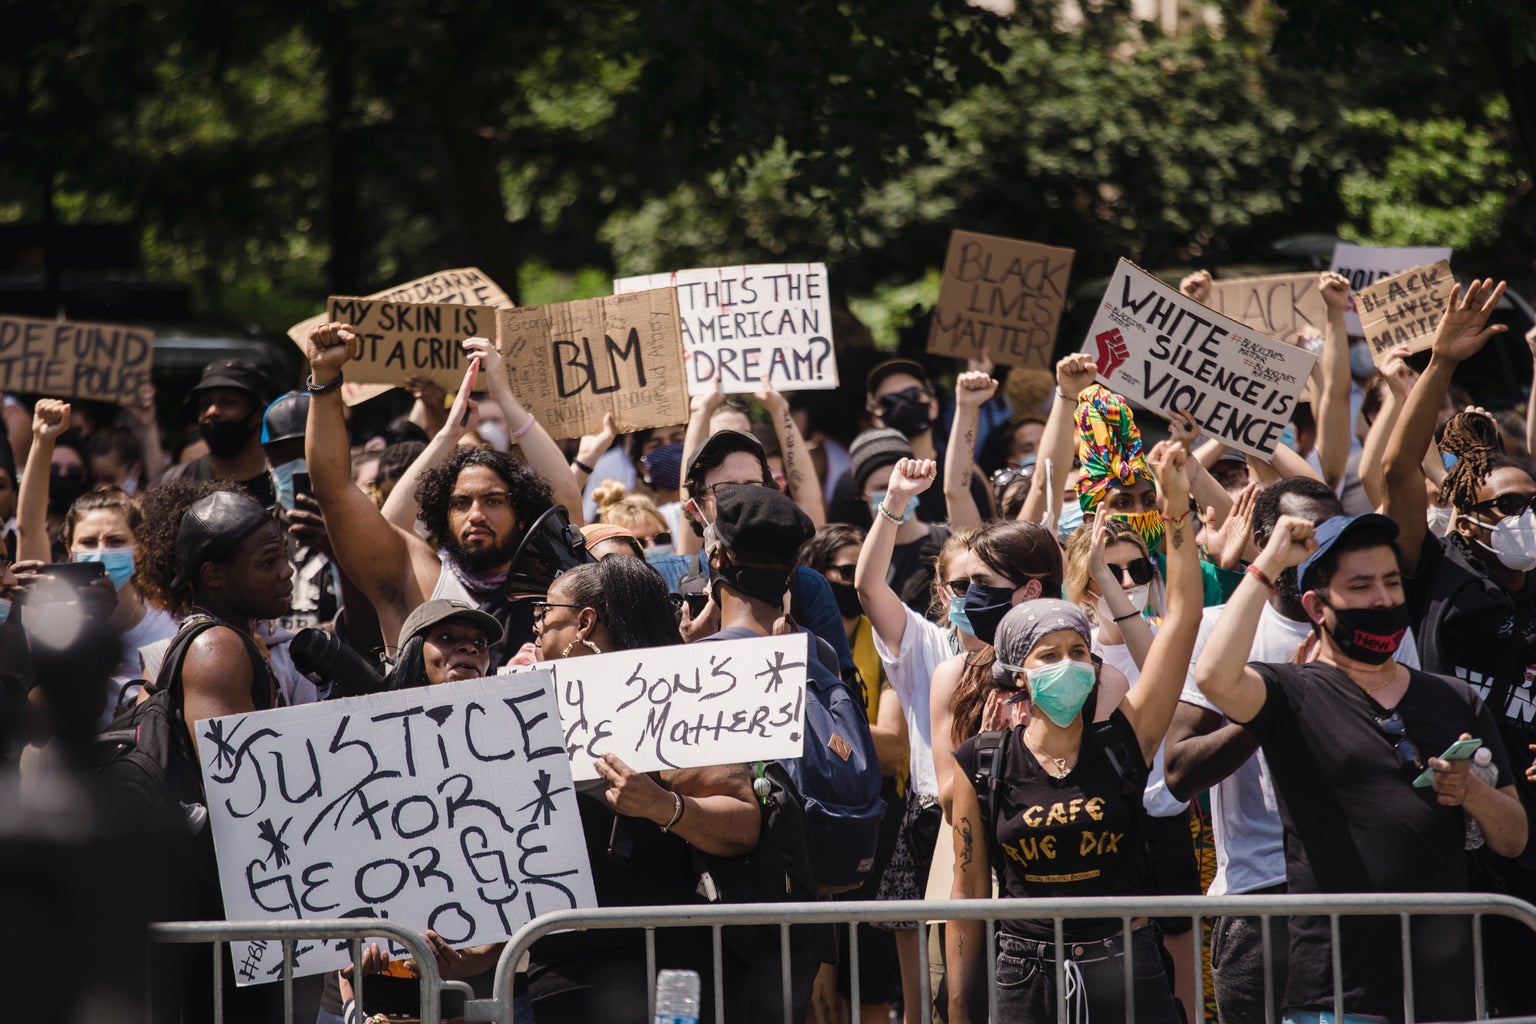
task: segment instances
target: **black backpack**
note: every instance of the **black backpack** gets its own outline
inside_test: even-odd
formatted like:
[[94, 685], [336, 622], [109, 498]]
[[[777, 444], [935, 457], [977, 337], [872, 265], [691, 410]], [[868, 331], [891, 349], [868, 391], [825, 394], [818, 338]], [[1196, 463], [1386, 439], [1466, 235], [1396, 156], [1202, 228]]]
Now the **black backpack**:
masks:
[[[157, 809], [184, 822], [190, 834], [197, 835], [205, 830], [207, 818], [200, 768], [184, 715], [181, 666], [193, 641], [208, 629], [223, 623], [208, 614], [198, 613], [186, 618], [167, 650], [155, 680], [145, 687], [150, 697], [120, 710], [106, 729], [97, 736], [97, 770], [113, 788], [134, 805]], [[249, 636], [240, 632], [253, 664], [252, 698], [258, 711], [271, 707], [280, 693], [267, 663]]]

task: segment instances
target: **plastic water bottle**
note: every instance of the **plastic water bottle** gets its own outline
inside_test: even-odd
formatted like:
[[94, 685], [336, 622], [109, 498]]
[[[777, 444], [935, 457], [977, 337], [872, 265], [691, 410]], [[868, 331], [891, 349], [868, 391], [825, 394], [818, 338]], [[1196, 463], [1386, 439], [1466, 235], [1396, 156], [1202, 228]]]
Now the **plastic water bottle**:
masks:
[[696, 971], [664, 969], [659, 971], [656, 979], [654, 1024], [699, 1024], [700, 978]]
[[[1470, 770], [1481, 778], [1490, 786], [1497, 786], [1498, 770], [1492, 763], [1492, 754], [1488, 747], [1480, 747], [1474, 754]], [[1465, 850], [1474, 850], [1483, 846], [1485, 841], [1480, 827], [1470, 814], [1466, 816]]]

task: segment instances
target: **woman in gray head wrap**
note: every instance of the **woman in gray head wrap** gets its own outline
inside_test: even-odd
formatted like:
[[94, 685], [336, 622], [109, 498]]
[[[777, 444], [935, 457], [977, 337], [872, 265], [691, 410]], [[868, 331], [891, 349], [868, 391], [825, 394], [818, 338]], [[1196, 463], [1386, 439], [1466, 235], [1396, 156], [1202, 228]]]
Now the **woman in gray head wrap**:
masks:
[[[1159, 504], [1168, 552], [1168, 614], [1148, 653], [1143, 674], [1106, 723], [1086, 723], [1083, 708], [1097, 680], [1088, 620], [1075, 605], [1049, 598], [1022, 603], [1009, 610], [997, 627], [992, 683], [1028, 703], [1025, 726], [968, 740], [956, 750], [952, 810], [956, 852], [954, 898], [985, 898], [991, 895], [991, 867], [998, 864], [1002, 895], [1009, 897], [1111, 897], [1147, 894], [1141, 796], [1149, 766], [1177, 705], [1200, 621], [1203, 587], [1191, 522], [1185, 448], [1168, 442], [1155, 448], [1150, 461], [1159, 481]], [[1125, 950], [1130, 946], [1136, 1019], [1144, 1024], [1171, 1024], [1179, 1019], [1155, 923], [1137, 918], [1128, 937], [1117, 918], [1065, 921], [1068, 1018], [1098, 1021], [1125, 1019]], [[1054, 923], [1049, 919], [1000, 921], [996, 972], [998, 1019], [1030, 1022], [1056, 1020]], [[974, 951], [985, 948], [982, 922], [950, 922], [947, 940], [951, 1022], [986, 1019], [987, 973]]]

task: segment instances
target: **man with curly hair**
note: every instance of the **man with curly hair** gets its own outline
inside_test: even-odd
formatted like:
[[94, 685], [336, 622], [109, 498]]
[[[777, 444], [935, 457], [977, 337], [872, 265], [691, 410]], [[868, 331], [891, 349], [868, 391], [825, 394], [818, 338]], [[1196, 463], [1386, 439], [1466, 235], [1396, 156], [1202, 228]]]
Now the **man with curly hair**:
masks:
[[331, 541], [339, 567], [373, 605], [383, 637], [395, 637], [411, 611], [428, 599], [447, 598], [466, 601], [493, 615], [503, 625], [503, 634], [491, 648], [491, 665], [499, 666], [533, 636], [532, 598], [541, 597], [566, 560], [583, 561], [579, 535], [571, 542], [564, 518], [556, 512], [549, 484], [525, 464], [495, 449], [460, 447], [422, 474], [414, 496], [429, 538], [389, 522], [366, 494], [351, 482], [347, 436], [339, 387], [344, 366], [357, 352], [358, 339], [347, 324], [329, 323], [313, 329], [308, 342], [310, 402], [306, 435], [306, 457], [314, 492], [331, 527]]

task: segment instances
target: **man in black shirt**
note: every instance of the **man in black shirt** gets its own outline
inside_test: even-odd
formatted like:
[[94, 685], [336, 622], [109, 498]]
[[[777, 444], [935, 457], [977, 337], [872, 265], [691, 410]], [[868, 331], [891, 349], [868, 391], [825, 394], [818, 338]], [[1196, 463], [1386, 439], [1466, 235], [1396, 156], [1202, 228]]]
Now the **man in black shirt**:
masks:
[[[1494, 788], [1467, 770], [1470, 760], [1446, 761], [1432, 755], [1460, 739], [1479, 738], [1492, 752], [1502, 780], [1512, 777], [1494, 721], [1475, 693], [1461, 681], [1413, 671], [1391, 660], [1409, 625], [1392, 519], [1372, 514], [1351, 519], [1339, 516], [1318, 525], [1285, 515], [1215, 625], [1194, 672], [1201, 691], [1229, 718], [1250, 728], [1259, 739], [1271, 769], [1284, 828], [1288, 890], [1293, 893], [1466, 891], [1469, 879], [1463, 845], [1467, 815], [1477, 822], [1493, 852], [1514, 857], [1526, 846], [1526, 815], [1511, 785]], [[1415, 968], [1411, 983], [1403, 977], [1397, 922], [1387, 917], [1341, 921], [1344, 1011], [1401, 1020], [1405, 983], [1412, 984], [1414, 1012], [1423, 1020], [1465, 1019], [1473, 1013], [1470, 929], [1463, 922], [1423, 917], [1410, 925]], [[1274, 578], [1297, 565], [1303, 608], [1318, 634], [1318, 659], [1309, 665], [1244, 663]], [[1292, 917], [1290, 933], [1290, 967], [1284, 1006], [1301, 1012], [1333, 1010], [1332, 949], [1327, 918]], [[1425, 767], [1431, 769], [1429, 787], [1413, 785]]]
[[230, 480], [242, 485], [259, 504], [269, 508], [275, 501], [274, 487], [260, 439], [263, 412], [273, 396], [271, 383], [257, 366], [242, 360], [225, 360], [207, 365], [188, 401], [197, 412], [198, 429], [209, 450], [207, 455], [173, 467], [161, 479]]

